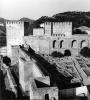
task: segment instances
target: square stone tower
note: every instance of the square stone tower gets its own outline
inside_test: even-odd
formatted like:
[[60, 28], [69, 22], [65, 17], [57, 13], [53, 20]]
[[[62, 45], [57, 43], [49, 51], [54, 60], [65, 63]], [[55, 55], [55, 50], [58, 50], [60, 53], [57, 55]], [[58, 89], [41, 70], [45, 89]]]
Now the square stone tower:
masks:
[[6, 21], [6, 30], [7, 44], [7, 57], [8, 55], [11, 59], [12, 55], [12, 46], [18, 45], [22, 45], [23, 43], [24, 29], [24, 22], [22, 21], [12, 20], [14, 21]]

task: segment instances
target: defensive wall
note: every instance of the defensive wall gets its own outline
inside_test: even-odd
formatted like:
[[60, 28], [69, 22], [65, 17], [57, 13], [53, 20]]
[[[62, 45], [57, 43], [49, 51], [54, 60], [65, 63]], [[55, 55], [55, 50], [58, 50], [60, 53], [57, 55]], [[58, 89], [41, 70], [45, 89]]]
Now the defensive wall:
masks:
[[70, 37], [72, 34], [72, 22], [46, 22], [45, 21], [44, 26], [43, 28], [34, 28], [33, 31], [33, 35], [35, 36], [39, 36], [42, 35], [40, 36], [44, 35], [49, 37], [52, 36], [56, 36], [67, 37], [65, 36]]
[[72, 55], [78, 55], [81, 49], [86, 46], [89, 47], [90, 47], [90, 36], [88, 35], [71, 35], [73, 36], [68, 38], [66, 37], [52, 37], [54, 36], [50, 37], [44, 37], [46, 36], [41, 37], [33, 36], [28, 37], [24, 37], [24, 42], [32, 47], [36, 52], [40, 52], [40, 53], [49, 55], [50, 54], [55, 51], [64, 53], [65, 50], [68, 49], [71, 51]]
[[78, 55], [80, 51], [80, 49], [86, 46], [88, 46], [89, 48], [90, 42], [90, 37], [87, 33], [87, 35], [72, 35], [72, 22], [46, 22], [44, 23], [44, 27], [39, 29], [38, 27], [38, 29], [34, 29], [34, 31], [32, 32], [34, 32], [32, 36], [31, 35], [29, 36], [24, 36], [24, 22], [20, 21], [12, 20], [14, 21], [6, 21], [6, 28], [7, 44], [7, 56], [11, 57], [12, 55], [12, 46], [26, 44], [30, 45], [36, 52], [40, 52], [40, 53], [49, 55], [53, 52], [56, 51], [64, 53], [64, 50], [69, 49], [73, 55]]
[[71, 37], [65, 38], [67, 37], [62, 38], [56, 37], [52, 37], [50, 41], [50, 47], [51, 45], [50, 50], [50, 55], [53, 51], [62, 52], [63, 53], [65, 49], [69, 49], [73, 55], [78, 55], [81, 49], [86, 46], [89, 47], [90, 47], [90, 36], [88, 35], [72, 35]]

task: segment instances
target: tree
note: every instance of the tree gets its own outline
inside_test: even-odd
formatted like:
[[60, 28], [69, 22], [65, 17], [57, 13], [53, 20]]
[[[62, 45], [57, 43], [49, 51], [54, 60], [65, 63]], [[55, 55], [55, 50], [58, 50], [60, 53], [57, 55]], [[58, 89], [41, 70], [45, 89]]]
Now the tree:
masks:
[[66, 49], [64, 52], [64, 56], [71, 56], [71, 54], [70, 50]]
[[8, 66], [12, 65], [11, 64], [11, 59], [9, 57], [5, 56], [4, 58], [3, 56], [3, 63], [4, 63]]
[[85, 57], [90, 57], [90, 48], [86, 47], [83, 47], [80, 52], [81, 55]]
[[73, 34], [87, 34], [87, 32], [85, 31], [79, 30], [81, 29], [75, 29], [74, 31], [73, 29]]
[[54, 57], [63, 57], [63, 54], [60, 52], [55, 51], [53, 52], [52, 52], [51, 56]]

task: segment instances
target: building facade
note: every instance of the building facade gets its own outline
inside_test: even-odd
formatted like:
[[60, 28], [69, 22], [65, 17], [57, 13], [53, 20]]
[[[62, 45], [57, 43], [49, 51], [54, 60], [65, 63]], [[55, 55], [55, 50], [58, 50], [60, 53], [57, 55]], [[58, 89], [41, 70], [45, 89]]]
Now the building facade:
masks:
[[[34, 28], [33, 31], [33, 36], [49, 36], [47, 37], [53, 36], [58, 37], [56, 36], [63, 37], [70, 37], [72, 34], [72, 22], [45, 22], [44, 24], [43, 22], [43, 27], [41, 28]], [[40, 27], [42, 25], [41, 23]]]
[[28, 37], [24, 37], [25, 43], [31, 46], [36, 52], [40, 52], [40, 53], [48, 55], [53, 54], [51, 53], [55, 51], [59, 52], [64, 53], [65, 50], [68, 49], [70, 50], [72, 55], [79, 55], [80, 50], [84, 47], [86, 47], [84, 46], [90, 47], [90, 36], [88, 35], [73, 35], [73, 36], [66, 38], [68, 37], [53, 37], [55, 36], [49, 37], [44, 37], [46, 36], [42, 37], [36, 37], [32, 36]]
[[84, 47], [87, 46], [89, 47], [90, 45], [90, 36], [88, 32], [88, 34], [84, 34], [72, 35], [72, 22], [45, 22], [43, 25], [42, 32], [40, 27], [40, 30], [39, 28], [37, 29], [33, 29], [36, 31], [33, 31], [33, 36], [25, 37], [24, 38], [24, 42], [32, 47], [36, 52], [40, 52], [40, 53], [49, 55], [53, 52], [55, 51], [59, 52], [64, 53], [65, 50], [68, 49], [70, 50], [72, 55], [79, 55], [80, 50]]

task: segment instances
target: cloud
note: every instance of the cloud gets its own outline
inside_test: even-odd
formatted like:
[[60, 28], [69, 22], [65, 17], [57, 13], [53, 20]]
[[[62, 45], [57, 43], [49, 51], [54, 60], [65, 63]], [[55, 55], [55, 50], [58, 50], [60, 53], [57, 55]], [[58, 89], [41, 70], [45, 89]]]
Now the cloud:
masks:
[[2, 4], [2, 6], [0, 6], [2, 8], [0, 8], [2, 12], [2, 15], [0, 16], [5, 17], [10, 19], [11, 17], [12, 19], [23, 17], [25, 17], [23, 16], [36, 19], [38, 18], [45, 15], [48, 16], [52, 16], [53, 14], [60, 13], [60, 12], [74, 10], [72, 11], [76, 10], [81, 11], [79, 10], [85, 11], [90, 10], [90, 0], [0, 0], [0, 4]]

